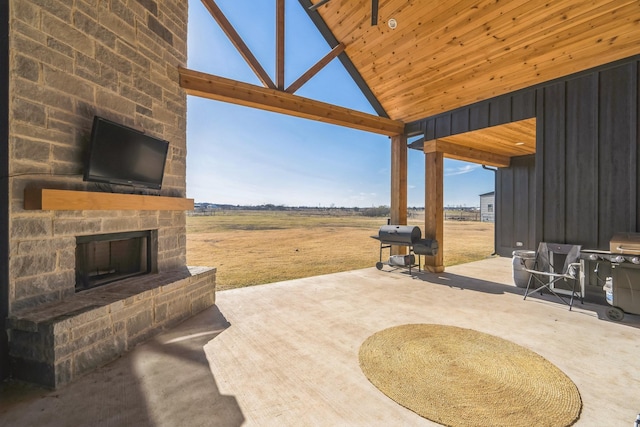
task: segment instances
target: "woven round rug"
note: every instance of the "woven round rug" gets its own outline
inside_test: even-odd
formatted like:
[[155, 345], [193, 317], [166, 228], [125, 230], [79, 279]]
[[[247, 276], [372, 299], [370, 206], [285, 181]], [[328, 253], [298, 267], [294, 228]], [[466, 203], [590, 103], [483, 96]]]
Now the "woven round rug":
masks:
[[427, 324], [409, 324], [385, 329], [369, 337], [359, 349], [360, 368], [372, 384], [397, 403], [430, 420], [448, 426], [569, 426], [579, 418], [582, 402], [576, 386], [561, 370], [533, 351], [498, 337], [472, 330], [451, 326]]

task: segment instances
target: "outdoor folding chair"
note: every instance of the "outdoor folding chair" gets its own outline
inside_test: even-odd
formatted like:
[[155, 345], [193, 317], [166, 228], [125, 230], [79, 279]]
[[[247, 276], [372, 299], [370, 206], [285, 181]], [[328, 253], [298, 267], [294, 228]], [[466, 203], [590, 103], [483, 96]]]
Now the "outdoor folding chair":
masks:
[[[579, 297], [582, 303], [584, 296], [580, 284], [576, 283], [580, 280], [578, 276], [580, 265], [579, 259], [581, 249], [581, 245], [562, 244], [541, 242], [536, 253], [535, 263], [531, 269], [524, 266], [524, 270], [531, 274], [525, 292], [524, 299], [536, 292], [542, 293], [543, 291], [547, 290], [554, 295], [564, 303], [568, 305], [570, 311], [572, 307], [575, 296]], [[566, 282], [567, 289], [560, 288], [557, 286], [561, 282]], [[570, 300], [568, 303], [561, 295], [570, 296]], [[576, 285], [580, 286], [576, 291]]]

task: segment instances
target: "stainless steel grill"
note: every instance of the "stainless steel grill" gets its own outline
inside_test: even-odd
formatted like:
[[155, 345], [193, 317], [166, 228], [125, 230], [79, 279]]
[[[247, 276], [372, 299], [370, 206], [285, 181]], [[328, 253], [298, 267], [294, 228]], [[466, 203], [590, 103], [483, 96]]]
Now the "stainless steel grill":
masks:
[[[611, 306], [606, 313], [608, 319], [619, 321], [624, 317], [624, 313], [640, 314], [640, 233], [625, 232], [616, 234], [611, 238], [609, 251], [599, 250], [582, 250], [582, 262], [583, 270], [587, 260], [595, 262], [594, 272], [597, 279], [604, 284], [603, 288], [605, 292], [606, 300]], [[603, 270], [608, 274], [603, 277], [598, 274]], [[582, 274], [583, 281], [589, 272]], [[600, 269], [603, 263], [605, 268]]]
[[[415, 259], [415, 255], [418, 255], [418, 261], [417, 265], [420, 272], [421, 264], [421, 256], [435, 256], [438, 252], [438, 241], [431, 239], [422, 239], [421, 231], [419, 227], [415, 226], [399, 225], [385, 225], [380, 228], [377, 236], [370, 236], [373, 238], [380, 241], [380, 261], [376, 263], [376, 267], [381, 270], [385, 264], [395, 267], [408, 267], [411, 274], [412, 268], [416, 266]], [[390, 246], [405, 246], [409, 248], [409, 255], [389, 255], [389, 260], [386, 264], [382, 262], [382, 255], [383, 249], [388, 249], [391, 253]]]

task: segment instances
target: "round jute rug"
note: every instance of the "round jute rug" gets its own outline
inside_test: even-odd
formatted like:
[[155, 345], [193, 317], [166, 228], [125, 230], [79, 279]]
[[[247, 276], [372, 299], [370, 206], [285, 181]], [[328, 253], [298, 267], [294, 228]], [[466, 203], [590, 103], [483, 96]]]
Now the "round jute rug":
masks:
[[536, 353], [518, 345], [498, 337], [468, 329], [450, 326], [427, 324], [409, 324], [385, 329], [369, 337], [362, 345], [359, 352], [360, 365], [367, 378], [386, 395], [401, 405], [430, 420], [448, 426], [569, 426], [579, 418], [582, 405], [580, 395], [574, 383], [558, 368]]

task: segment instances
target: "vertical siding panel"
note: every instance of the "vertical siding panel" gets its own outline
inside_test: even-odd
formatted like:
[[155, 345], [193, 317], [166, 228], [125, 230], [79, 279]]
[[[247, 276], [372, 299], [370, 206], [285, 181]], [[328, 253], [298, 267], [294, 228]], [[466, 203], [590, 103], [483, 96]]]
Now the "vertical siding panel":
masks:
[[447, 114], [436, 118], [435, 125], [435, 139], [448, 136], [452, 135], [451, 134], [451, 114]]
[[544, 207], [543, 216], [544, 228], [543, 241], [565, 243], [565, 167], [565, 83], [561, 82], [544, 88], [544, 111], [545, 109], [543, 136], [544, 151], [541, 156], [544, 163], [543, 190], [542, 196]]
[[494, 126], [511, 122], [511, 95], [506, 95], [494, 99], [490, 101], [489, 114], [489, 125]]
[[[500, 213], [499, 217], [501, 222], [500, 227], [502, 232], [501, 232], [499, 244], [502, 248], [510, 248], [514, 246], [514, 227], [513, 223], [514, 217], [514, 208], [513, 204], [514, 196], [514, 173], [512, 168], [507, 169], [501, 169], [498, 173], [500, 180], [500, 197], [496, 199], [497, 208]], [[496, 190], [496, 196], [499, 194]]]
[[529, 232], [530, 211], [528, 188], [529, 190], [529, 169], [527, 164], [530, 156], [524, 157], [513, 158], [512, 161], [514, 169], [514, 187], [516, 190], [514, 196], [514, 207], [513, 211], [514, 219], [514, 238], [511, 245], [516, 245], [516, 242], [523, 242], [523, 249], [535, 249], [535, 243], [529, 242]]
[[512, 100], [512, 121], [518, 121], [535, 117], [536, 113], [535, 109], [536, 105], [535, 98], [535, 90], [526, 90], [528, 91], [519, 92], [513, 95]]
[[598, 149], [599, 189], [599, 199], [600, 209], [598, 217], [599, 227], [598, 247], [606, 248], [613, 233], [617, 231], [628, 231], [632, 206], [635, 211], [635, 188], [631, 193], [635, 182], [631, 183], [631, 171], [635, 172], [636, 168], [630, 164], [635, 163], [636, 159], [631, 157], [632, 115], [635, 110], [636, 97], [629, 87], [635, 87], [635, 73], [635, 69], [629, 63], [618, 67], [602, 71], [600, 77], [599, 145]]
[[451, 124], [451, 133], [455, 134], [467, 132], [469, 131], [469, 109], [465, 108], [466, 109], [458, 110], [452, 113]]
[[[638, 61], [634, 62], [636, 69], [636, 95], [637, 103], [636, 101], [635, 127], [636, 131], [635, 138], [636, 154], [636, 164], [640, 163], [640, 66]], [[635, 180], [636, 190], [636, 220], [635, 231], [640, 231], [640, 168], [637, 168]]]
[[528, 247], [531, 249], [536, 249], [538, 241], [536, 237], [536, 220], [537, 212], [536, 181], [536, 172], [535, 155], [531, 155], [529, 160], [528, 169], [529, 183], [528, 181], [529, 207], [530, 211], [528, 229]]
[[597, 74], [593, 74], [567, 81], [566, 152], [567, 165], [566, 170], [566, 241], [570, 243], [581, 244], [586, 247], [596, 247], [598, 230], [597, 219], [598, 210], [597, 195], [597, 182], [598, 178], [597, 161]]
[[470, 130], [475, 130], [488, 127], [489, 125], [489, 102], [481, 102], [483, 103], [476, 104], [470, 107], [469, 115], [470, 119]]
[[536, 91], [536, 142], [535, 165], [536, 194], [535, 215], [535, 238], [536, 244], [543, 240], [544, 232], [545, 229], [543, 220], [544, 204], [544, 174], [545, 166], [543, 161], [545, 148], [544, 143], [544, 125], [546, 116], [544, 107], [545, 103], [545, 92], [543, 88]]
[[430, 141], [435, 139], [435, 119], [429, 119], [425, 121], [424, 133], [424, 137], [426, 141]]

